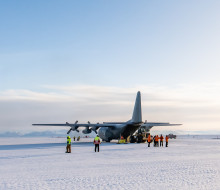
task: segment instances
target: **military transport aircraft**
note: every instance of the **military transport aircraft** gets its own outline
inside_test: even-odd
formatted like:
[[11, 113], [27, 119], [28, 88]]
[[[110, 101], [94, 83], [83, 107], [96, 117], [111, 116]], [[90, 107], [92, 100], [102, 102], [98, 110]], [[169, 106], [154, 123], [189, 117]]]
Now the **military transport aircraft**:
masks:
[[103, 141], [109, 142], [114, 139], [119, 139], [122, 135], [125, 139], [126, 138], [131, 135], [133, 135], [136, 130], [139, 129], [145, 130], [147, 132], [154, 126], [165, 126], [182, 125], [180, 124], [161, 123], [149, 122], [142, 122], [142, 118], [141, 99], [141, 94], [138, 90], [137, 94], [133, 112], [132, 118], [129, 120], [125, 122], [103, 122], [102, 124], [96, 123], [98, 124], [93, 124], [89, 122], [85, 124], [79, 124], [77, 120], [74, 124], [71, 124], [67, 122], [64, 124], [33, 124], [31, 125], [46, 126], [69, 126], [70, 128], [68, 132], [67, 133], [68, 135], [71, 131], [75, 131], [79, 132], [78, 128], [80, 127], [84, 127], [86, 128], [82, 131], [84, 134], [88, 134], [93, 131], [98, 134]]

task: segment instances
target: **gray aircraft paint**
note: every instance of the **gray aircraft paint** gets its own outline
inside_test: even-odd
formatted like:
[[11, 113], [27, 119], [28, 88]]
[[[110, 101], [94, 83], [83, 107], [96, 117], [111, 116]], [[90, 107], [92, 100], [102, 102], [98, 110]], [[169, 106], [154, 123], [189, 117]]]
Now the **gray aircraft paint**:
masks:
[[142, 123], [142, 116], [141, 101], [141, 95], [139, 90], [136, 97], [136, 99], [134, 109], [133, 111], [132, 122], [137, 123]]

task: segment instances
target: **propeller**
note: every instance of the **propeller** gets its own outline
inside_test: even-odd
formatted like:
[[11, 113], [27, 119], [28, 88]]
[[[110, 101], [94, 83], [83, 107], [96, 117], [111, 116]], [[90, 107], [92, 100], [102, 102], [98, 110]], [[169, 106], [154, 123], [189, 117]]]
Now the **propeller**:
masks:
[[75, 131], [79, 132], [78, 128], [77, 130], [78, 126], [77, 127], [78, 119], [74, 124], [70, 124], [67, 122], [66, 121], [66, 125], [71, 127], [69, 131], [67, 133], [68, 135], [71, 131]]
[[[91, 130], [95, 132], [97, 135], [97, 129], [100, 127], [94, 126], [90, 128], [92, 129]], [[99, 124], [98, 122], [97, 124]]]
[[[91, 133], [91, 127], [90, 129], [88, 125], [82, 132], [85, 134], [87, 134]], [[88, 121], [89, 126], [90, 124], [90, 122]]]

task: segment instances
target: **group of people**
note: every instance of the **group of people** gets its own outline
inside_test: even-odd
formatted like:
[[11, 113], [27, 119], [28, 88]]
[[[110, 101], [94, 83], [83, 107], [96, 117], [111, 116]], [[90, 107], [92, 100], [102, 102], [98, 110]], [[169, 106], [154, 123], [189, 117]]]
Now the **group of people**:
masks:
[[[78, 142], [80, 140], [80, 136], [78, 136], [77, 139]], [[74, 136], [73, 138], [75, 142], [76, 138], [76, 137]]]
[[[150, 144], [153, 140], [154, 146], [155, 147], [159, 147], [159, 143], [160, 141], [160, 146], [163, 146], [163, 142], [164, 138], [162, 134], [161, 134], [160, 138], [158, 135], [156, 135], [153, 137], [149, 134], [147, 139], [148, 145], [149, 148], [150, 146]], [[99, 153], [99, 145], [101, 144], [101, 140], [98, 134], [94, 139], [93, 143], [95, 146], [95, 152], [98, 151]], [[67, 136], [67, 140], [66, 153], [71, 153], [71, 140], [70, 136]], [[166, 145], [167, 148], [168, 146], [168, 141], [169, 137], [166, 135], [165, 139]], [[75, 142], [75, 137], [73, 138], [74, 140]]]
[[[159, 147], [159, 141], [160, 143], [160, 147], [163, 146], [163, 142], [164, 138], [162, 134], [161, 134], [160, 138], [158, 135], [156, 135], [152, 138], [153, 137], [149, 134], [147, 139], [148, 145], [149, 148], [150, 146], [150, 144], [153, 140], [154, 146], [155, 147]], [[166, 147], [168, 147], [168, 139], [170, 138], [166, 135], [165, 139], [166, 143]]]

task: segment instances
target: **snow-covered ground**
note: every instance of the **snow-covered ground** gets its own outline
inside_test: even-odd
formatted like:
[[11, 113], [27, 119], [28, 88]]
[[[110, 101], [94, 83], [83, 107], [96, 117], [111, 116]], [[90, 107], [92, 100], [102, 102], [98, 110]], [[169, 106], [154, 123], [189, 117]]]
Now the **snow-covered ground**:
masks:
[[65, 154], [65, 138], [4, 138], [0, 139], [0, 190], [9, 189], [93, 189], [151, 189], [155, 190], [186, 189], [200, 189], [220, 190], [220, 139], [202, 138], [189, 138], [185, 137], [170, 140], [168, 148], [162, 147], [152, 147], [148, 148], [146, 144], [128, 144], [102, 143], [98, 154], [94, 152], [94, 146], [91, 139], [81, 139], [81, 142], [74, 142], [72, 145], [72, 154]]

